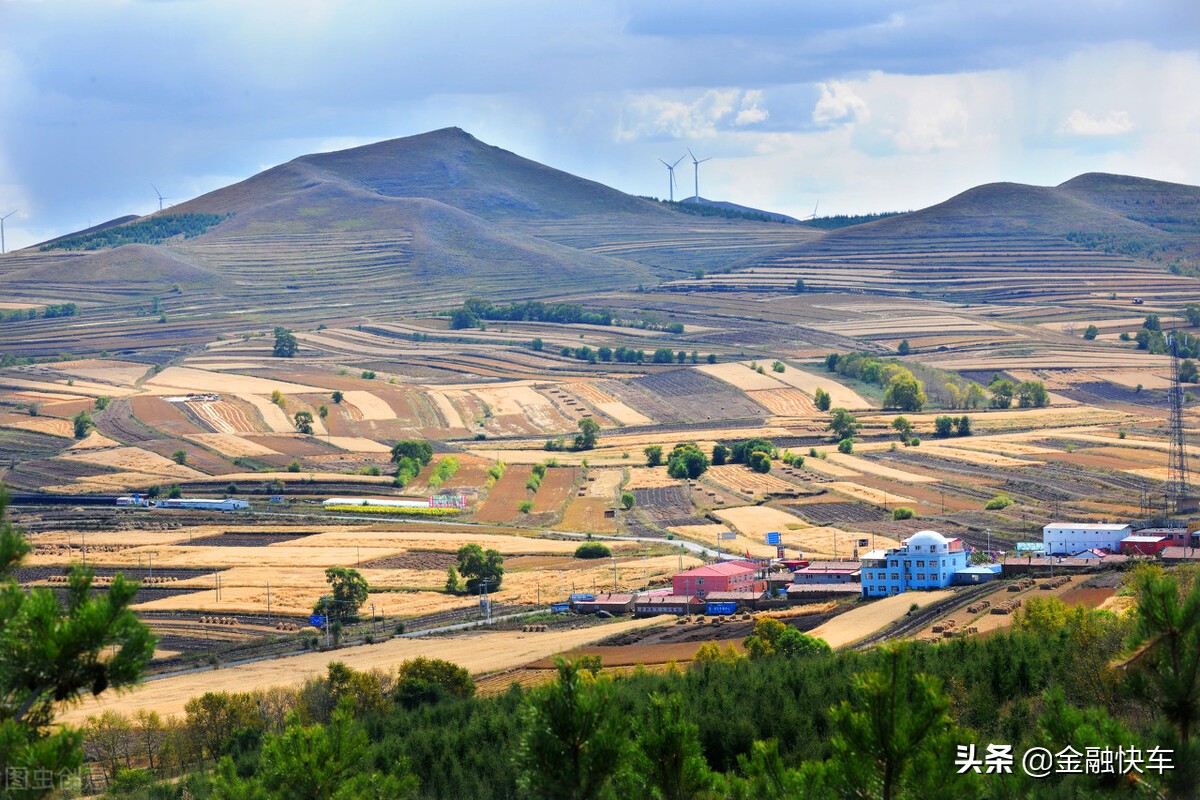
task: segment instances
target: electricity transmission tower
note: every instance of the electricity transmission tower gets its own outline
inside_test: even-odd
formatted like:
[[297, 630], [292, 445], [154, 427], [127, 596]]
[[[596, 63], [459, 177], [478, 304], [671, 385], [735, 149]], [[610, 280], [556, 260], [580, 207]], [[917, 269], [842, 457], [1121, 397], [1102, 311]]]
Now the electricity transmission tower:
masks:
[[1183, 391], [1180, 378], [1180, 363], [1177, 339], [1174, 333], [1169, 333], [1166, 338], [1171, 358], [1172, 383], [1170, 391], [1170, 410], [1169, 475], [1167, 493], [1175, 514], [1189, 513], [1196, 510], [1197, 504], [1195, 499], [1191, 497], [1189, 473], [1184, 433], [1182, 409], [1183, 405]]

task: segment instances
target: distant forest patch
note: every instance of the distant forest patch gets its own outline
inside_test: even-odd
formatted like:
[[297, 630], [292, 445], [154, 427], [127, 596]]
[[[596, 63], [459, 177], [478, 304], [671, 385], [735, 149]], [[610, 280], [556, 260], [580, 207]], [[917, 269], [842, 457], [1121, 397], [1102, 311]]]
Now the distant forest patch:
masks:
[[856, 215], [835, 215], [804, 220], [799, 223], [810, 227], [830, 230], [868, 223], [887, 218], [901, 215], [909, 212], [895, 211]]
[[35, 307], [31, 308], [0, 311], [0, 322], [12, 322], [39, 319], [39, 317], [47, 319], [76, 316], [78, 312], [78, 306], [74, 303], [64, 303], [62, 304], [51, 304], [39, 309]]
[[682, 213], [710, 217], [719, 217], [788, 224], [796, 224], [767, 213], [732, 209], [701, 203], [662, 200], [651, 197], [643, 197], [643, 199], [658, 203], [671, 209]]
[[587, 324], [604, 326], [617, 325], [652, 330], [661, 330], [670, 333], [683, 333], [684, 327], [682, 323], [664, 320], [653, 314], [643, 314], [634, 319], [618, 319], [610, 310], [589, 311], [579, 304], [567, 303], [545, 303], [538, 301], [519, 302], [506, 305], [495, 305], [479, 298], [469, 298], [461, 307], [442, 314], [450, 315], [450, 328], [456, 330], [479, 326], [482, 321], [532, 321], [565, 324]]
[[1087, 232], [1071, 231], [1065, 236], [1069, 241], [1091, 250], [1111, 254], [1116, 254], [1139, 258], [1151, 259], [1161, 254], [1165, 249], [1163, 242], [1135, 236], [1097, 232]]
[[39, 251], [60, 250], [95, 250], [118, 247], [129, 244], [158, 244], [177, 235], [186, 238], [199, 236], [233, 215], [229, 214], [180, 214], [156, 216], [90, 233], [66, 237], [39, 247]]

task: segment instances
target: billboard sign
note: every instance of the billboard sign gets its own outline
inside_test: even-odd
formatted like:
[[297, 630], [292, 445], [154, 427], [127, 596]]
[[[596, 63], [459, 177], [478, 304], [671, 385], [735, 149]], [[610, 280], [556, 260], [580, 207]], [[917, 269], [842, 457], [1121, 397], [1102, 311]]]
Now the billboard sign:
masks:
[[451, 508], [464, 509], [466, 506], [465, 496], [461, 495], [442, 494], [429, 496], [429, 508]]
[[314, 614], [309, 616], [309, 622], [311, 626], [319, 628], [324, 626], [326, 621], [325, 615]]
[[733, 532], [726, 531], [718, 534], [718, 538], [721, 540], [735, 540], [737, 535]]
[[780, 533], [776, 531], [777, 532], [766, 532], [766, 545], [780, 545], [781, 543]]
[[569, 598], [571, 602], [590, 601], [595, 600], [595, 596], [590, 593], [584, 594], [583, 592], [578, 594], [571, 594]]
[[868, 547], [870, 543], [870, 539], [863, 538], [857, 540], [857, 547]]
[[1042, 552], [1045, 548], [1044, 542], [1016, 542], [1016, 552], [1021, 553]]
[[737, 612], [737, 602], [708, 602], [706, 605], [706, 613], [709, 615], [731, 615]]

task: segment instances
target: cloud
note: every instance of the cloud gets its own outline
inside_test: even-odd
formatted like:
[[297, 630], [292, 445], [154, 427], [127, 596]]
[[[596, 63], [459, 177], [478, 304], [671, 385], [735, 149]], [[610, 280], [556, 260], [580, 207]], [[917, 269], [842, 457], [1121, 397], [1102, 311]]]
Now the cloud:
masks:
[[865, 101], [854, 92], [847, 83], [834, 81], [819, 84], [821, 95], [814, 108], [812, 118], [814, 122], [825, 125], [850, 124], [870, 120], [870, 110]]
[[711, 89], [690, 100], [655, 94], [640, 94], [630, 99], [621, 111], [616, 140], [625, 142], [657, 138], [710, 138], [731, 126], [746, 126], [765, 121], [769, 112], [758, 105], [762, 97], [762, 91], [734, 89]]
[[1135, 127], [1127, 111], [1119, 110], [1110, 110], [1106, 117], [1100, 119], [1080, 109], [1074, 109], [1059, 128], [1059, 133], [1081, 136], [1118, 136], [1132, 131]]
[[770, 112], [758, 105], [762, 100], [763, 93], [760, 89], [744, 92], [741, 101], [741, 107], [733, 121], [734, 126], [748, 126], [767, 121]]

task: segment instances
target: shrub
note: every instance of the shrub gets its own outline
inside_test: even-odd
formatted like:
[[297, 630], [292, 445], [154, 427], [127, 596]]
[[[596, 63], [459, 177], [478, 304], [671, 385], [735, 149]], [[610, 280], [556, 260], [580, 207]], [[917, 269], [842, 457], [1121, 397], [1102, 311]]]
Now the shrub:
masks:
[[893, 520], [907, 520], [914, 517], [914, 510], [908, 507], [898, 507], [893, 510]]
[[369, 370], [365, 370], [361, 372], [361, 378], [370, 380], [376, 378], [376, 372]]
[[611, 549], [607, 546], [601, 543], [592, 542], [579, 545], [574, 554], [574, 558], [585, 559], [598, 559], [611, 557], [612, 553]]
[[288, 464], [286, 468], [289, 473], [297, 473], [301, 471], [301, 463], [297, 460], [294, 459]]
[[853, 450], [853, 438], [845, 438], [838, 443], [838, 452], [845, 454], [850, 454]]
[[185, 466], [188, 456], [186, 450], [178, 449], [172, 453], [171, 459], [177, 464]]
[[1004, 495], [998, 495], [987, 501], [984, 507], [987, 510], [1000, 510], [1012, 505], [1012, 499]]
[[526, 514], [530, 513], [533, 507], [533, 501], [529, 500], [525, 500], [518, 503], [518, 511], [521, 513]]
[[754, 471], [758, 473], [769, 473], [771, 468], [771, 459], [768, 453], [760, 451], [752, 452], [747, 460], [748, 466]]
[[624, 492], [621, 496], [621, 505], [624, 510], [629, 510], [633, 508], [636, 502], [636, 499], [634, 494], [630, 492]]

